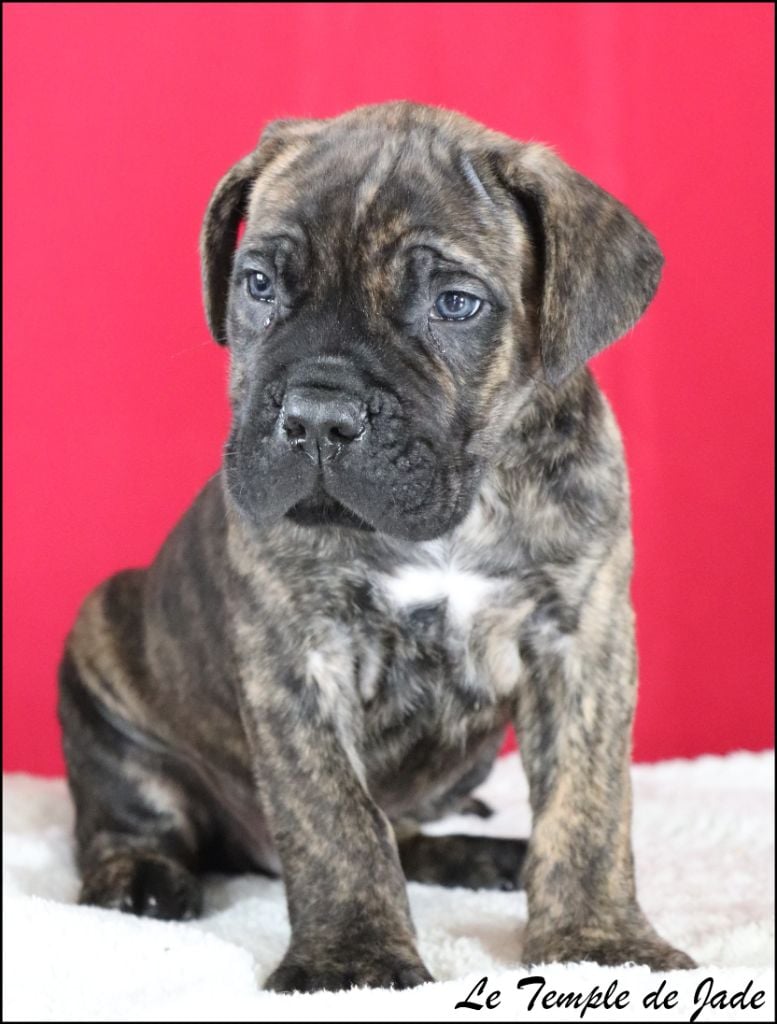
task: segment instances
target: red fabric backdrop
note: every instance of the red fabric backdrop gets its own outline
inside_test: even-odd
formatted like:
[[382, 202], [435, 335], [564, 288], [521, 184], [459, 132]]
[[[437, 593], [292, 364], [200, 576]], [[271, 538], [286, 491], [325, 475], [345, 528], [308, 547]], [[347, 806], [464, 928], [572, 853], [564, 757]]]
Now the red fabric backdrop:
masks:
[[55, 711], [55, 669], [64, 636], [86, 592], [114, 569], [146, 563], [206, 478], [216, 470], [229, 419], [225, 393], [226, 354], [209, 341], [200, 302], [196, 236], [210, 190], [229, 164], [252, 148], [264, 121], [281, 115], [328, 116], [363, 103], [402, 97], [455, 108], [517, 137], [551, 142], [568, 161], [626, 202], [656, 232], [668, 260], [658, 298], [639, 327], [593, 364], [624, 430], [632, 479], [641, 678], [634, 756], [640, 760], [771, 745], [772, 631], [772, 4], [481, 4], [377, 5], [281, 4], [12, 4], [4, 6], [5, 100], [5, 654], [5, 768], [51, 773], [62, 771]]

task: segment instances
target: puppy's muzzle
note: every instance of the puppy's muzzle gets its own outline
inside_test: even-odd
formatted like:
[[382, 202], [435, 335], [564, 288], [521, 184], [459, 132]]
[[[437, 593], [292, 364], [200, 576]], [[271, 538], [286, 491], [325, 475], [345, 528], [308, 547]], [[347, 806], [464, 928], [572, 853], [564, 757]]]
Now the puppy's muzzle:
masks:
[[287, 392], [279, 417], [281, 442], [302, 453], [316, 463], [332, 462], [364, 434], [367, 422], [366, 407], [362, 402], [350, 395], [321, 388], [297, 386]]

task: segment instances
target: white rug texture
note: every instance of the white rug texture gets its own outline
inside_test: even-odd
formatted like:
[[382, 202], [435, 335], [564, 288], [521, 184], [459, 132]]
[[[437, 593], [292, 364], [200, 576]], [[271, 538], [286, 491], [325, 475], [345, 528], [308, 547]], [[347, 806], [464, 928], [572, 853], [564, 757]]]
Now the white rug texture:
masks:
[[[76, 905], [78, 882], [73, 855], [73, 811], [64, 782], [17, 774], [4, 777], [4, 1021], [175, 1021], [618, 1020], [725, 1021], [774, 1020], [773, 925], [774, 881], [773, 790], [774, 757], [768, 751], [635, 766], [633, 835], [640, 902], [659, 932], [698, 960], [699, 970], [655, 975], [641, 967], [602, 968], [592, 964], [547, 966], [528, 970], [521, 966], [521, 939], [527, 911], [524, 893], [475, 892], [410, 884], [409, 893], [421, 953], [437, 982], [410, 991], [370, 990], [285, 996], [262, 991], [261, 986], [286, 949], [289, 932], [282, 882], [260, 877], [209, 878], [204, 917], [191, 923], [166, 923]], [[490, 820], [459, 816], [428, 827], [429, 832], [462, 831], [509, 836], [528, 836], [530, 821], [526, 782], [515, 753], [502, 759], [478, 793], [498, 810]], [[648, 997], [663, 983], [660, 996], [671, 1004], [657, 1009]], [[525, 986], [517, 984], [530, 976], [544, 978]]]

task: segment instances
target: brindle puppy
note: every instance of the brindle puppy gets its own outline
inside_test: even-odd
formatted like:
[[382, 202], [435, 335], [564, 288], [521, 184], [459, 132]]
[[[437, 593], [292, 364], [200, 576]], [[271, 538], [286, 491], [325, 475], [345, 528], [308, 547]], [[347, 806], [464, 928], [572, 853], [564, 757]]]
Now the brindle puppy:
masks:
[[[451, 112], [396, 102], [321, 121], [282, 121], [269, 125], [255, 151], [232, 168], [216, 188], [205, 217], [201, 247], [207, 317], [214, 336], [230, 346], [233, 420], [221, 477], [206, 486], [149, 569], [120, 572], [88, 597], [68, 641], [60, 677], [60, 712], [77, 826], [83, 902], [164, 918], [187, 918], [201, 910], [200, 872], [213, 867], [283, 873], [293, 938], [267, 986], [280, 990], [416, 984], [431, 978], [417, 952], [404, 878], [475, 887], [526, 885], [529, 908], [524, 960], [636, 961], [660, 970], [693, 965], [655, 933], [637, 904], [630, 836], [629, 759], [637, 674], [629, 587], [632, 559], [627, 481], [618, 429], [584, 362], [635, 324], [656, 291], [663, 260], [654, 238], [623, 206], [540, 145], [518, 143]], [[424, 837], [413, 824], [456, 808], [485, 812], [468, 794], [487, 775], [509, 721], [516, 725], [534, 816], [531, 841]], [[234, 253], [240, 220], [246, 232]]]

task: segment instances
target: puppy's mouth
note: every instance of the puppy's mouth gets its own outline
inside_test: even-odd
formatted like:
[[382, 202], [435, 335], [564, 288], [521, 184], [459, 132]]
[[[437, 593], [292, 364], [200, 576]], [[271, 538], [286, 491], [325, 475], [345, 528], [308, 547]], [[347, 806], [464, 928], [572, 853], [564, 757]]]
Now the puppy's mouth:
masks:
[[337, 526], [374, 532], [374, 528], [358, 515], [330, 495], [319, 485], [313, 494], [307, 496], [292, 506], [286, 513], [286, 517], [299, 525], [311, 527], [318, 526]]

